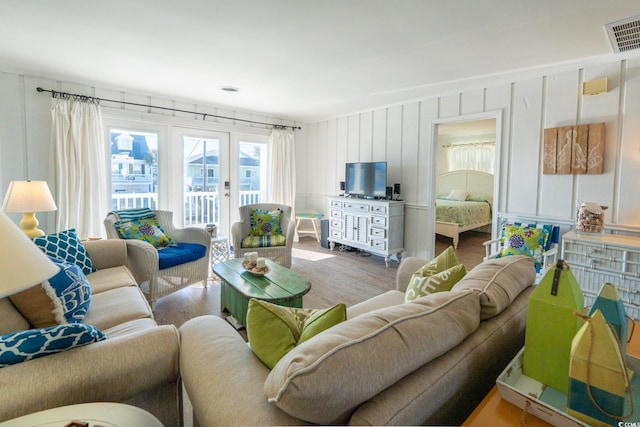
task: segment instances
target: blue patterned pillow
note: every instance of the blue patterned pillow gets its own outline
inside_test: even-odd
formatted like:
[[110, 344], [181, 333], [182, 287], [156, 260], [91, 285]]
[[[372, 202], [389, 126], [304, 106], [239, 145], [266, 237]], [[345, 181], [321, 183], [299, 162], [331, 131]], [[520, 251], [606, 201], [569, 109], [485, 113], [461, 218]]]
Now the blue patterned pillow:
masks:
[[86, 250], [75, 233], [75, 229], [71, 229], [59, 233], [46, 235], [41, 237], [35, 238], [34, 241], [46, 254], [60, 259], [66, 262], [75, 264], [82, 268], [83, 274], [89, 274], [96, 271]]
[[15, 306], [30, 323], [37, 328], [42, 328], [60, 324], [81, 322], [85, 316], [90, 304], [91, 292], [90, 284], [79, 266], [67, 263], [59, 259], [49, 256], [51, 260], [59, 267], [60, 271], [43, 283], [32, 287], [24, 291], [14, 294], [9, 297]]
[[78, 347], [107, 339], [104, 333], [92, 326], [84, 324], [64, 324], [41, 329], [34, 329], [7, 334], [0, 337], [0, 368]]
[[80, 267], [74, 264], [65, 263], [61, 260], [48, 256], [60, 268], [60, 272], [48, 280], [49, 284], [55, 291], [56, 295], [62, 304], [63, 314], [67, 322], [74, 323], [83, 321], [90, 304], [91, 290], [88, 280]]

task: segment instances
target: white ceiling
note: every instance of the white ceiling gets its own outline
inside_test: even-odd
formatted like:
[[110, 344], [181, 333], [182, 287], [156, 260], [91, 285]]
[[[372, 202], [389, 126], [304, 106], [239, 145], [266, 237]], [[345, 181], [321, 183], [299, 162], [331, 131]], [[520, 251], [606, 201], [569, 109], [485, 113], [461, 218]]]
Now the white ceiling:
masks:
[[[0, 71], [17, 72], [71, 82], [124, 89], [222, 106], [232, 109], [265, 112], [275, 116], [310, 121], [475, 87], [522, 73], [542, 74], [550, 66], [569, 66], [614, 55], [604, 28], [605, 23], [640, 15], [640, 0], [215, 0], [116, 0], [100, 1], [66, 0], [1, 0], [0, 5]], [[238, 93], [221, 92], [223, 85], [240, 88]]]

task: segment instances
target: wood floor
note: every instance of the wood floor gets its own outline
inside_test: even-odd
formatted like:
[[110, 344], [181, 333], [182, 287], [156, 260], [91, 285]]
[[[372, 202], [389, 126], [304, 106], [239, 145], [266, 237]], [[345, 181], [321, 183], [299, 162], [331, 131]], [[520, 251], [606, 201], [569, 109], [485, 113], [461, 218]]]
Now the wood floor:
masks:
[[[396, 263], [392, 262], [389, 268], [385, 268], [384, 258], [377, 256], [360, 256], [353, 252], [330, 251], [324, 248], [312, 237], [302, 237], [299, 242], [294, 244], [291, 269], [309, 278], [312, 284], [310, 292], [304, 296], [304, 306], [314, 308], [328, 307], [338, 302], [343, 302], [349, 306], [357, 303], [395, 288]], [[220, 281], [210, 276], [206, 288], [202, 282], [189, 287], [158, 300], [154, 312], [156, 321], [160, 324], [173, 324], [179, 327], [186, 321], [194, 317], [207, 314], [221, 316], [220, 307]], [[459, 260], [469, 270], [483, 261], [484, 249], [482, 242], [490, 238], [489, 234], [470, 231], [462, 233], [456, 254]], [[436, 244], [435, 253], [438, 254], [452, 244], [449, 238], [436, 235]]]

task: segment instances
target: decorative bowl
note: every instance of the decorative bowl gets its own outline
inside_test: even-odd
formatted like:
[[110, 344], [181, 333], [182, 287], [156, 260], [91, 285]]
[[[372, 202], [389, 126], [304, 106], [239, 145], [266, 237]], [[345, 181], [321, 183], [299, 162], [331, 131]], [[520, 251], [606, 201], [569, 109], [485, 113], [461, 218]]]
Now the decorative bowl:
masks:
[[242, 264], [245, 270], [254, 275], [261, 276], [265, 275], [265, 274], [269, 273], [269, 269], [266, 265], [264, 268], [257, 268], [255, 262], [243, 261], [243, 263]]

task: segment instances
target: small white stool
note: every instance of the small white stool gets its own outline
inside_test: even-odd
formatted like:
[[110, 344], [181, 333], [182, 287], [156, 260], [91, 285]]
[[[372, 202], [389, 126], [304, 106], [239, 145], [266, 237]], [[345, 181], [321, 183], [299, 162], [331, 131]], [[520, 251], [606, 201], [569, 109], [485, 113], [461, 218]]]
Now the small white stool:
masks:
[[[306, 213], [300, 213], [295, 215], [296, 219], [296, 232], [299, 236], [302, 234], [311, 235], [315, 235], [317, 241], [320, 242], [320, 228], [320, 220], [323, 218], [324, 214]], [[311, 221], [312, 228], [302, 229], [300, 227], [303, 220], [307, 221]]]
[[224, 236], [217, 236], [211, 238], [211, 264], [212, 266], [216, 264], [225, 260], [229, 259], [230, 250], [228, 241], [228, 237]]

